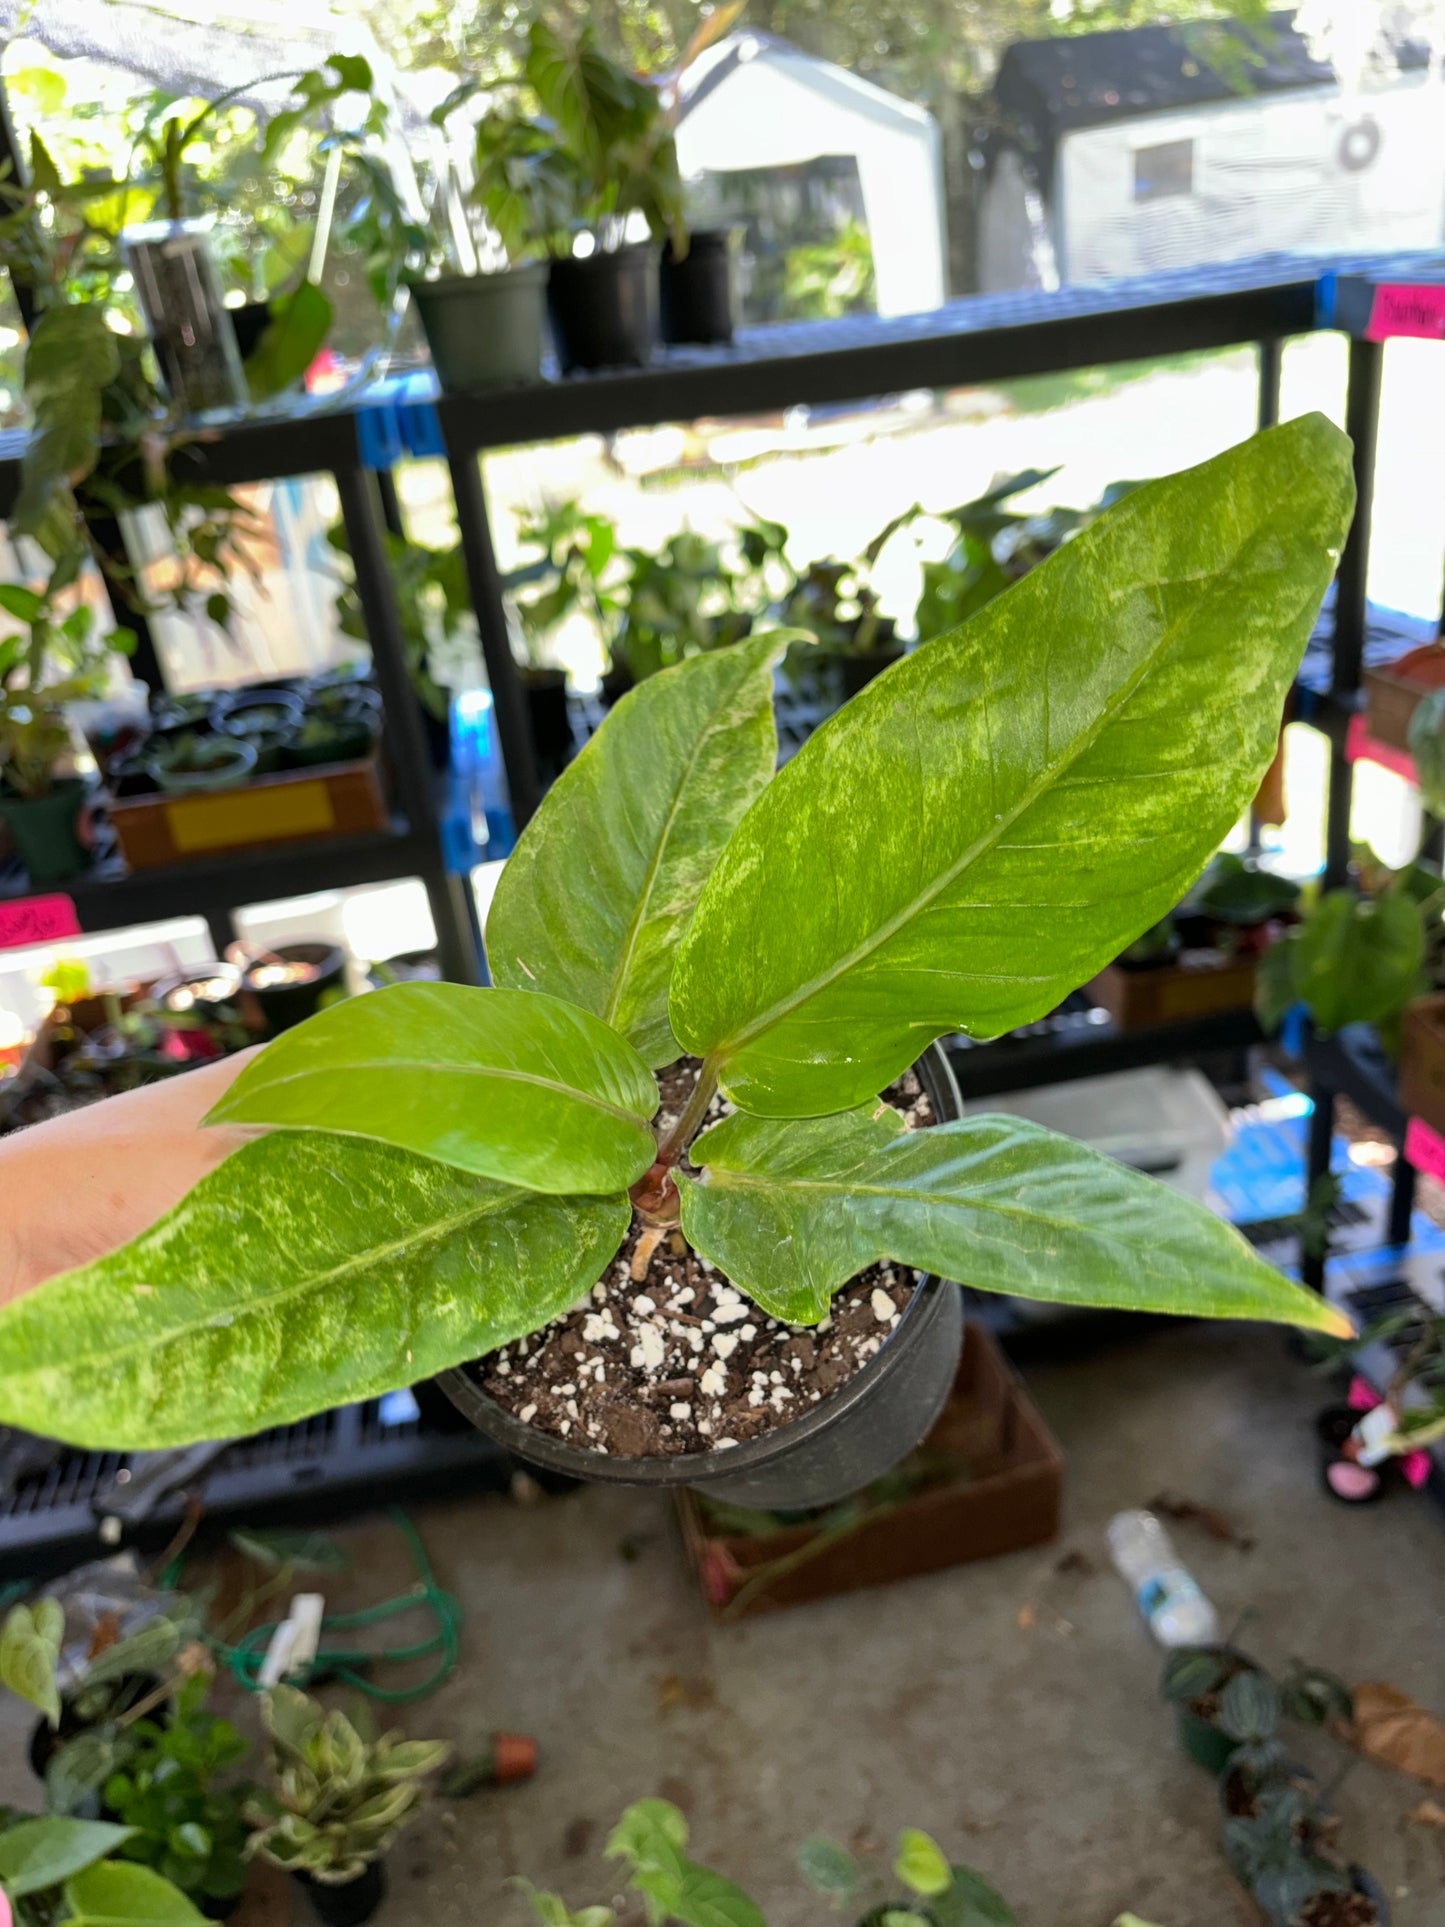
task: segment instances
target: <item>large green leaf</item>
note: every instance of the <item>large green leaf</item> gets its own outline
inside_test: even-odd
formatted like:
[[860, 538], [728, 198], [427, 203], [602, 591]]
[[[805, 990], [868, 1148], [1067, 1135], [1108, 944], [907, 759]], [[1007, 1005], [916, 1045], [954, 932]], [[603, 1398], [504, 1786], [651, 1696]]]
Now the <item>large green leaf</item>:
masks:
[[324, 344], [332, 322], [333, 308], [329, 298], [312, 282], [304, 279], [291, 294], [276, 297], [270, 302], [268, 322], [244, 368], [250, 395], [254, 401], [278, 394], [302, 379]]
[[100, 1862], [66, 1882], [65, 1897], [72, 1911], [66, 1927], [194, 1927], [204, 1927], [205, 1918], [181, 1891], [148, 1866], [120, 1862]]
[[1423, 930], [1418, 906], [1405, 890], [1393, 889], [1371, 900], [1342, 889], [1325, 895], [1290, 942], [1285, 954], [1291, 959], [1294, 991], [1320, 1029], [1330, 1033], [1351, 1022], [1377, 1022], [1400, 1010], [1415, 992], [1423, 958]]
[[0, 1884], [11, 1901], [56, 1886], [115, 1850], [133, 1835], [135, 1829], [104, 1822], [54, 1817], [23, 1821], [0, 1834]]
[[714, 653], [699, 655], [649, 679], [621, 699], [589, 744], [552, 787], [503, 871], [488, 920], [488, 952], [495, 980], [504, 986], [550, 992], [592, 1012], [627, 1037], [654, 1068], [672, 1062], [680, 1053], [667, 1020], [667, 995], [677, 943], [727, 839], [773, 772], [776, 759], [771, 670], [790, 639], [786, 633], [755, 638]]
[[383, 1145], [326, 1134], [281, 1134], [262, 1137], [229, 1157], [162, 1220], [121, 1251], [51, 1281], [0, 1310], [0, 1419], [52, 1437], [94, 1448], [145, 1449], [252, 1432], [419, 1380], [529, 1332], [566, 1309], [599, 1275], [623, 1238], [631, 1211], [626, 1198], [552, 1198], [504, 1187]]
[[1349, 1329], [1331, 1307], [1263, 1262], [1234, 1230], [1200, 1205], [1083, 1144], [1022, 1120], [1000, 1115], [973, 1116], [910, 1134], [893, 1111], [863, 1110], [808, 1120], [768, 1120], [735, 1113], [696, 1140], [690, 1156], [706, 1170], [701, 1180], [679, 1176], [682, 1227], [690, 1243], [772, 1316], [796, 1323], [817, 1323], [838, 1287], [869, 1265], [885, 1258], [984, 1290], [1064, 1303], [1210, 1316], [1268, 1319], [1331, 1331]]
[[985, 1038], [1041, 1016], [1174, 905], [1246, 805], [1274, 752], [1283, 700], [1343, 541], [1353, 498], [1347, 439], [1314, 415], [1269, 431], [1199, 468], [1139, 488], [960, 629], [914, 651], [821, 728], [758, 798], [723, 852], [680, 947], [669, 1000], [673, 1031], [687, 1050], [717, 1059], [724, 1089], [746, 1109], [805, 1116], [866, 1102], [938, 1035], [955, 1027]]
[[657, 1153], [647, 1122], [659, 1103], [656, 1082], [625, 1040], [590, 1014], [554, 997], [446, 984], [405, 983], [342, 1002], [281, 1035], [245, 1067], [205, 1121], [333, 1131], [374, 1138], [505, 1183], [557, 1194], [622, 1191], [645, 1172]]
[[55, 1599], [41, 1598], [33, 1607], [20, 1602], [10, 1608], [0, 1632], [0, 1684], [42, 1713], [54, 1729], [59, 1726], [61, 1708], [56, 1673], [64, 1632], [64, 1609]]
[[[34, 323], [26, 353], [24, 386], [34, 425], [22, 461], [22, 485], [11, 520], [11, 527], [40, 539], [48, 528], [53, 510], [70, 483], [89, 473], [98, 455], [103, 391], [121, 372], [117, 339], [108, 326], [100, 303], [64, 303], [45, 310]], [[53, 546], [43, 543], [48, 554], [54, 554]]]

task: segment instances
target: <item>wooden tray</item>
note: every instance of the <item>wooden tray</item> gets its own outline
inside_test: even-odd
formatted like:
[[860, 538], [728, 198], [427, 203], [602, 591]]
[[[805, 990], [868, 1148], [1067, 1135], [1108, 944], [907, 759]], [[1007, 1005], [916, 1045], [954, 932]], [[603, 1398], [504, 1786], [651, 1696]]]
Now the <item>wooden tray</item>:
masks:
[[385, 831], [390, 823], [378, 756], [366, 759], [271, 775], [241, 787], [187, 795], [162, 795], [112, 800], [107, 808], [125, 861], [132, 871], [160, 868], [215, 854], [252, 852], [286, 844]]
[[1378, 741], [1402, 751], [1409, 750], [1409, 728], [1415, 710], [1422, 698], [1431, 692], [1431, 686], [1401, 678], [1388, 669], [1365, 668], [1362, 680], [1365, 697], [1365, 720], [1369, 734]]
[[710, 1526], [701, 1502], [686, 1489], [676, 1497], [686, 1551], [714, 1616], [726, 1619], [749, 1616], [994, 1556], [1048, 1541], [1058, 1532], [1063, 1476], [1062, 1451], [993, 1340], [980, 1327], [968, 1324], [953, 1393], [924, 1446], [968, 1460], [972, 1477], [923, 1491], [882, 1510], [737, 1605], [730, 1603], [758, 1570], [800, 1550], [819, 1534], [811, 1524], [759, 1537], [719, 1532]]
[[1085, 986], [1085, 992], [1106, 1010], [1122, 1030], [1143, 1029], [1253, 1006], [1256, 958], [1231, 957], [1215, 964], [1197, 968], [1178, 963], [1131, 970], [1114, 963], [1109, 965]]
[[1400, 1064], [1398, 1085], [1401, 1104], [1408, 1115], [1419, 1117], [1439, 1134], [1445, 1135], [1445, 993], [1436, 993], [1415, 1001], [1405, 1009], [1402, 1022]]

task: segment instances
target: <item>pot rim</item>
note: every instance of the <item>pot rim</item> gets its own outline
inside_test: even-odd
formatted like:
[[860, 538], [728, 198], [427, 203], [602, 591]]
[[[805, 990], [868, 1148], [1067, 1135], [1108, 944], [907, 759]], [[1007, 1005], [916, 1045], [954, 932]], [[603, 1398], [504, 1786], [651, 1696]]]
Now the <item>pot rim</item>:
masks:
[[412, 295], [435, 296], [442, 299], [460, 298], [481, 292], [488, 295], [496, 286], [515, 286], [531, 282], [539, 283], [546, 279], [551, 264], [549, 259], [511, 263], [506, 268], [469, 274], [446, 274], [429, 278], [425, 276], [402, 276], [402, 283]]
[[[797, 1418], [773, 1428], [760, 1437], [728, 1449], [663, 1456], [615, 1456], [563, 1440], [524, 1423], [487, 1394], [470, 1372], [475, 1360], [436, 1374], [439, 1385], [471, 1422], [515, 1456], [562, 1475], [597, 1483], [657, 1486], [698, 1485], [759, 1470], [826, 1431], [868, 1397], [922, 1337], [954, 1284], [930, 1273], [921, 1276], [897, 1326], [877, 1352], [838, 1389]], [[914, 1064], [942, 1122], [963, 1115], [962, 1098], [940, 1039], [930, 1044]]]

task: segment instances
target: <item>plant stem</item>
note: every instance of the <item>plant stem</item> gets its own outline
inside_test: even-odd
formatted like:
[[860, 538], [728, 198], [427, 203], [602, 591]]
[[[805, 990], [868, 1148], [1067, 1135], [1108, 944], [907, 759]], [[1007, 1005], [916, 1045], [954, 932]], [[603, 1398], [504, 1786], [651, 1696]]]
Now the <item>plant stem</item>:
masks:
[[702, 1125], [717, 1087], [717, 1069], [712, 1059], [707, 1059], [703, 1065], [692, 1093], [683, 1111], [659, 1147], [658, 1163], [669, 1167], [679, 1162], [688, 1145]]

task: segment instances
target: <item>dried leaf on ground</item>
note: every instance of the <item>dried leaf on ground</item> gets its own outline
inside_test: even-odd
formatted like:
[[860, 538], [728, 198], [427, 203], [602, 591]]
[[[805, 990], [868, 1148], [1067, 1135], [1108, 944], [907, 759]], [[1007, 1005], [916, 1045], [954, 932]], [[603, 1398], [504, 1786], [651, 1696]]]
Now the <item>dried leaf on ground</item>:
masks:
[[1390, 1684], [1377, 1682], [1359, 1685], [1354, 1692], [1355, 1721], [1339, 1730], [1365, 1756], [1434, 1786], [1445, 1787], [1445, 1724]]
[[1173, 1522], [1198, 1525], [1212, 1538], [1221, 1543], [1231, 1545], [1242, 1552], [1252, 1551], [1257, 1541], [1254, 1537], [1238, 1528], [1222, 1509], [1204, 1504], [1165, 1491], [1149, 1501], [1148, 1510]]
[[1409, 1823], [1422, 1826], [1445, 1828], [1445, 1805], [1427, 1797], [1419, 1803], [1406, 1816]]

